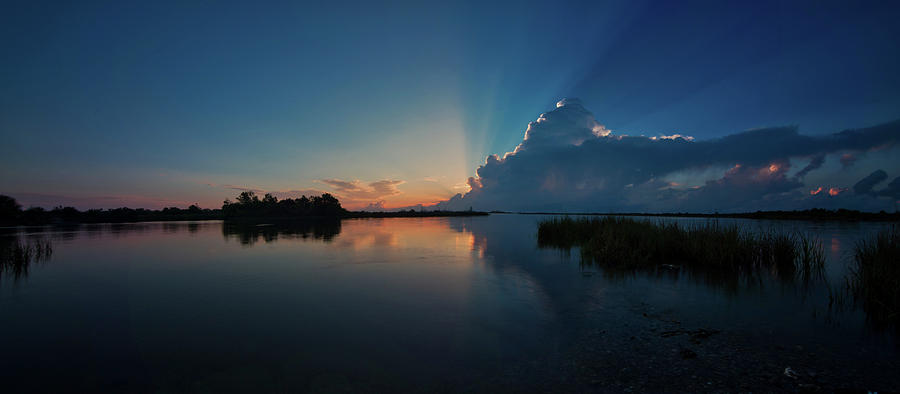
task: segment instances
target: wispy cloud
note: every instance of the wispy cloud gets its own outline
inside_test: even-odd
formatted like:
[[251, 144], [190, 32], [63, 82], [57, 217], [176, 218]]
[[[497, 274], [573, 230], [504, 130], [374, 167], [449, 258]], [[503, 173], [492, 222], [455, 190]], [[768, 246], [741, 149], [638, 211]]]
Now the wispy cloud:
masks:
[[244, 186], [228, 184], [225, 184], [220, 186], [224, 187], [224, 188], [238, 191], [243, 192], [252, 192], [256, 194], [264, 194], [266, 191], [262, 189], [255, 188]]
[[374, 202], [390, 196], [397, 195], [402, 192], [396, 187], [400, 185], [405, 181], [388, 179], [371, 182], [366, 184], [359, 180], [347, 181], [333, 178], [331, 179], [320, 179], [318, 181], [327, 185], [334, 189], [335, 194], [348, 200]]

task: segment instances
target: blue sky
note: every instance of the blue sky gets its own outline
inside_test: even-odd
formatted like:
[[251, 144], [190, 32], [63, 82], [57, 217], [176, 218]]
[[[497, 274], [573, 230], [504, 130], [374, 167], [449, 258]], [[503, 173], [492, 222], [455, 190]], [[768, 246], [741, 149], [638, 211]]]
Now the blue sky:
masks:
[[30, 2], [7, 3], [0, 18], [0, 132], [3, 138], [0, 190], [29, 205], [71, 204], [82, 207], [185, 205], [194, 201], [213, 208], [242, 188], [291, 194], [325, 191], [335, 192], [352, 207], [381, 202], [389, 207], [437, 202], [469, 189], [466, 183], [489, 154], [509, 152], [521, 141], [528, 124], [564, 97], [578, 97], [599, 123], [615, 133], [653, 136], [679, 133], [705, 140], [759, 127], [798, 125], [801, 134], [821, 135], [900, 119], [900, 27], [894, 20], [899, 7], [891, 3], [809, 2], [528, 2], [290, 3], [262, 5], [233, 2]]

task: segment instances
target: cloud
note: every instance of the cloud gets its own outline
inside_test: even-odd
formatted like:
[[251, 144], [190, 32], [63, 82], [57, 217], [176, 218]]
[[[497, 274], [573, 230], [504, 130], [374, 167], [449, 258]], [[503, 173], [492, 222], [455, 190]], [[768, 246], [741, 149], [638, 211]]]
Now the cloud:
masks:
[[358, 180], [348, 181], [337, 179], [322, 179], [318, 181], [327, 185], [332, 188], [337, 196], [343, 200], [373, 202], [379, 201], [385, 197], [401, 194], [397, 187], [405, 182], [401, 180], [394, 180], [388, 179], [376, 181], [366, 184]]
[[[228, 189], [235, 190], [242, 192], [252, 192], [256, 194], [265, 194], [266, 192], [265, 190], [254, 188], [236, 185], [228, 184], [224, 184], [220, 186]], [[211, 187], [214, 184], [210, 184]]]
[[[511, 152], [501, 155], [490, 155], [467, 182], [471, 190], [434, 207], [440, 209], [501, 209], [531, 211], [636, 211], [790, 209], [806, 206], [811, 201], [808, 187], [804, 189], [803, 178], [809, 173], [822, 167], [828, 154], [848, 153], [856, 157], [869, 151], [894, 148], [900, 136], [900, 121], [864, 129], [848, 130], [825, 136], [800, 135], [796, 127], [777, 127], [749, 130], [720, 138], [700, 141], [678, 134], [662, 137], [631, 136], [612, 132], [601, 124], [576, 100], [566, 99], [528, 125], [523, 141]], [[810, 162], [793, 177], [786, 176], [791, 167], [791, 159], [806, 159]], [[693, 174], [716, 174], [704, 178]]]
[[841, 155], [840, 160], [841, 165], [845, 168], [852, 166], [856, 161], [858, 158], [854, 155], [850, 153], [845, 153]]
[[900, 200], [900, 176], [898, 176], [889, 183], [885, 189], [879, 191], [879, 195], [889, 197], [895, 200]]
[[873, 188], [878, 184], [889, 178], [886, 172], [880, 169], [873, 172], [869, 175], [857, 182], [853, 187], [854, 193], [861, 195], [874, 195]]
[[380, 200], [375, 202], [370, 203], [362, 208], [361, 210], [363, 211], [376, 212], [381, 212], [386, 211], [385, 204], [386, 203], [384, 200]]
[[326, 191], [315, 189], [309, 188], [311, 189], [300, 189], [286, 190], [272, 191], [268, 192], [280, 199], [293, 198], [298, 198], [302, 196], [319, 196], [327, 192]]
[[821, 167], [825, 160], [825, 155], [821, 154], [813, 157], [809, 164], [798, 172], [795, 176], [797, 178], [803, 178], [807, 174], [812, 171]]
[[900, 176], [894, 178], [885, 188], [878, 190], [873, 189], [888, 178], [888, 174], [884, 171], [880, 169], [873, 172], [856, 183], [853, 187], [854, 193], [861, 195], [878, 196], [887, 197], [893, 200], [897, 200], [900, 199]]

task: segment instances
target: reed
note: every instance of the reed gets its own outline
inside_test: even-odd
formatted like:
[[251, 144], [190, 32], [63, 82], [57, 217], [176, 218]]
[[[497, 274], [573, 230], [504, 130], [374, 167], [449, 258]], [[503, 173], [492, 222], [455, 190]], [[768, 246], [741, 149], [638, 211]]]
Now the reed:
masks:
[[30, 263], [44, 261], [50, 258], [52, 251], [51, 243], [47, 240], [38, 239], [26, 241], [22, 241], [17, 238], [7, 238], [0, 241], [0, 279], [4, 275], [11, 275], [17, 279], [27, 275]]
[[607, 216], [584, 218], [559, 217], [540, 222], [538, 230], [538, 246], [565, 249], [580, 247], [583, 260], [608, 267], [625, 268], [641, 268], [656, 267], [662, 264], [682, 265], [694, 268], [747, 272], [763, 269], [773, 271], [780, 277], [792, 277], [799, 273], [817, 272], [824, 267], [824, 250], [821, 242], [802, 233], [785, 233], [773, 230], [755, 232], [747, 231], [736, 225], [723, 225], [715, 221], [686, 226], [673, 222], [655, 222], [624, 217]]
[[860, 241], [855, 245], [851, 272], [848, 278], [848, 286], [855, 299], [860, 302], [870, 319], [876, 322], [893, 324], [900, 323], [900, 228], [893, 226]]

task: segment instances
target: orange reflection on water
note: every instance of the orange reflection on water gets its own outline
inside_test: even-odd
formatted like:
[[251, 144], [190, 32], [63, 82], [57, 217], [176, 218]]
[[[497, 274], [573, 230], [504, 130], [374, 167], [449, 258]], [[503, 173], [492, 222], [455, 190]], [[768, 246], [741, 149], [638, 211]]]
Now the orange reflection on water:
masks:
[[353, 219], [343, 221], [341, 233], [335, 239], [336, 244], [358, 250], [376, 247], [402, 249], [421, 247], [426, 245], [430, 248], [438, 248], [450, 251], [468, 251], [475, 250], [475, 241], [472, 233], [463, 229], [455, 229], [450, 226], [447, 218], [390, 218], [386, 219]]

